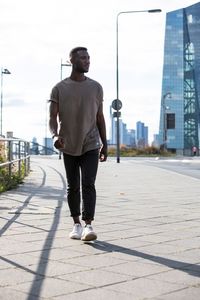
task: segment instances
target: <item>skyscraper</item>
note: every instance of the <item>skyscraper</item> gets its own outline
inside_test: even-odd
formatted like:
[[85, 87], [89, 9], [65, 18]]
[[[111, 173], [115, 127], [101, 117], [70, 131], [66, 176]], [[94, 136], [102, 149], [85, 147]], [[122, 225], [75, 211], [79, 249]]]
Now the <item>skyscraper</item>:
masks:
[[143, 147], [148, 146], [148, 128], [143, 122], [139, 121], [136, 124], [136, 132], [137, 146], [140, 148], [145, 148]]
[[162, 91], [160, 116], [159, 135], [159, 141], [164, 147], [173, 151], [179, 154], [189, 155], [193, 146], [199, 148], [200, 124], [200, 115], [199, 111], [200, 97], [200, 2], [191, 6], [167, 13], [166, 20], [164, 56]]

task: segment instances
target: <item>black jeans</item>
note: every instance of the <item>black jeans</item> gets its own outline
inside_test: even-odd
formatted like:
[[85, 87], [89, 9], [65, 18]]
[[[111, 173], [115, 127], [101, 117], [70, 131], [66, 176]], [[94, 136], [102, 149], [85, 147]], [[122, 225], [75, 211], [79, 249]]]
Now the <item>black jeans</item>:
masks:
[[99, 156], [99, 150], [95, 149], [87, 152], [80, 156], [72, 156], [64, 153], [63, 155], [66, 174], [68, 185], [67, 194], [67, 198], [70, 211], [72, 217], [77, 217], [81, 215], [81, 211], [80, 207], [81, 203], [81, 193], [80, 182], [81, 180], [82, 194], [82, 220], [92, 220], [94, 219], [96, 200], [96, 194], [95, 183], [98, 166]]

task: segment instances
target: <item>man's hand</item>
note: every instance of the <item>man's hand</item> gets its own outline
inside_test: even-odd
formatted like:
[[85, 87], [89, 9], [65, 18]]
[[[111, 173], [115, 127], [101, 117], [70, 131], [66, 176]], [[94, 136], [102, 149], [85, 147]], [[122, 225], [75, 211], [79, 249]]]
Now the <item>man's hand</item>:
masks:
[[64, 148], [64, 142], [63, 138], [59, 137], [60, 136], [55, 136], [54, 139], [54, 147], [59, 150], [60, 149]]
[[105, 146], [103, 146], [100, 151], [99, 158], [101, 163], [102, 162], [103, 162], [107, 160], [107, 147]]

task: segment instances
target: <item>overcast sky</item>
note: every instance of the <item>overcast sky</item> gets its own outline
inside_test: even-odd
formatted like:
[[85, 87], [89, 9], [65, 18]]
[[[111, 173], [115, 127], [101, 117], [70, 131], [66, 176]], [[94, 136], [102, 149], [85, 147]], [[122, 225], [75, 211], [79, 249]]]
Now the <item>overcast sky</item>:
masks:
[[[178, 9], [197, 3], [197, 1], [187, 0], [142, 0], [138, 1], [128, 0], [87, 0], [83, 1], [55, 0], [0, 0], [0, 66], [9, 70], [11, 75], [3, 75], [3, 134], [7, 131], [14, 131], [14, 136], [30, 140], [35, 136], [41, 141], [44, 136], [50, 136], [47, 126], [47, 112], [48, 108], [46, 102], [49, 97], [52, 87], [61, 79], [61, 58], [64, 64], [68, 58], [69, 51], [76, 46], [87, 46], [91, 59], [91, 64], [88, 76], [100, 82], [104, 90], [104, 111], [106, 119], [108, 135], [110, 126], [109, 113], [109, 106], [116, 97], [116, 16], [119, 11], [142, 10], [160, 8], [163, 12], [158, 14], [138, 13], [124, 14], [119, 17], [119, 97], [123, 103], [122, 112], [122, 118], [129, 129], [135, 129], [137, 121], [143, 121], [149, 128], [150, 142], [154, 133], [158, 132], [159, 122], [164, 44], [165, 24], [166, 13]], [[70, 75], [71, 67], [63, 67], [63, 78]]]

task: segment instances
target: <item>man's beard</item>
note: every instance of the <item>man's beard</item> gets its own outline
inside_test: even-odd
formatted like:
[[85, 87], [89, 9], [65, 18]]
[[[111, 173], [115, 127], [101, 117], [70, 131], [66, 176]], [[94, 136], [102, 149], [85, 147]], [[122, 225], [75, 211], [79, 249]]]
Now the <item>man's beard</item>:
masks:
[[87, 73], [88, 71], [88, 69], [85, 69], [81, 67], [77, 66], [76, 67], [76, 71], [78, 71], [80, 73]]
[[88, 71], [88, 69], [86, 70], [82, 68], [77, 68], [77, 70], [78, 72], [84, 74], [82, 73], [87, 73]]

